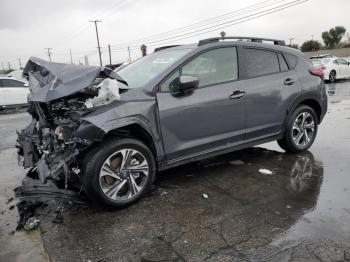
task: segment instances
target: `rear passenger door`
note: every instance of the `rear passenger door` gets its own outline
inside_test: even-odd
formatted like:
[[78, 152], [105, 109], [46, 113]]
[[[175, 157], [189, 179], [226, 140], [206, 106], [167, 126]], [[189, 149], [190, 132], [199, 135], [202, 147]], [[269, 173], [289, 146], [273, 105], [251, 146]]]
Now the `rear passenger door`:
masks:
[[294, 65], [287, 63], [287, 58], [281, 53], [273, 50], [244, 47], [242, 49], [243, 66], [242, 71], [246, 88], [247, 117], [246, 134], [245, 140], [257, 140], [276, 135], [281, 132], [286, 116], [288, 106], [291, 102], [301, 90], [301, 86], [299, 82], [297, 74], [293, 67], [295, 67], [296, 57], [292, 56], [289, 60], [293, 61]]

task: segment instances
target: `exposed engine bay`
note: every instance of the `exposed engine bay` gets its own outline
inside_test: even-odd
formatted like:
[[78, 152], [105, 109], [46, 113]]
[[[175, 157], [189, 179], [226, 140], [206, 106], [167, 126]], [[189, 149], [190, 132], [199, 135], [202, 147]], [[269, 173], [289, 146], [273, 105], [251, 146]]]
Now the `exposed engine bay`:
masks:
[[[18, 132], [17, 143], [19, 162], [25, 168], [30, 168], [30, 173], [38, 178], [42, 183], [46, 183], [48, 179], [55, 181], [63, 181], [66, 189], [70, 182], [79, 181], [80, 161], [85, 150], [95, 142], [90, 139], [82, 138], [77, 134], [77, 130], [83, 123], [82, 117], [92, 112], [98, 107], [109, 104], [119, 99], [118, 78], [114, 72], [108, 69], [96, 67], [89, 67], [50, 63], [35, 58], [31, 58], [24, 69], [24, 73], [28, 78], [31, 91], [29, 98], [30, 107], [28, 111], [32, 117], [31, 123], [24, 129]], [[66, 88], [67, 92], [61, 92]]]

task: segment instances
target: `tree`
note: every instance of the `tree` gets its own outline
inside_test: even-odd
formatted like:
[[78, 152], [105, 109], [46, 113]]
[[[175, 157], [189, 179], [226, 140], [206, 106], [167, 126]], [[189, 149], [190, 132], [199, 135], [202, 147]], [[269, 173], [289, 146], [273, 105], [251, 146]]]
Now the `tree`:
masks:
[[301, 51], [304, 52], [316, 51], [320, 50], [322, 46], [321, 43], [315, 40], [311, 40], [304, 42], [301, 46]]
[[293, 45], [288, 45], [288, 47], [295, 48], [295, 49], [299, 49], [299, 46], [296, 44], [291, 44]]
[[341, 41], [346, 31], [346, 29], [342, 26], [337, 26], [333, 28], [332, 28], [328, 31], [323, 32], [322, 34], [322, 38], [326, 48], [328, 49], [332, 49], [338, 46]]

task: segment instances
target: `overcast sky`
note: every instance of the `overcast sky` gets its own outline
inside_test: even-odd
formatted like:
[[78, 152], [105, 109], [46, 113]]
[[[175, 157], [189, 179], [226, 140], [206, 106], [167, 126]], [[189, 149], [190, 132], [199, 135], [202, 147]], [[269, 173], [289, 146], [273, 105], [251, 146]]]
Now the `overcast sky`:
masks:
[[[59, 62], [70, 62], [69, 52], [71, 48], [74, 62], [84, 61], [84, 56], [88, 55], [91, 64], [98, 64], [96, 36], [93, 23], [89, 23], [89, 19], [101, 19], [102, 22], [98, 24], [101, 44], [103, 48], [103, 62], [108, 63], [107, 44], [112, 45], [112, 62], [119, 62], [127, 59], [127, 46], [130, 45], [132, 60], [140, 56], [139, 45], [145, 43], [153, 50], [154, 46], [158, 45], [195, 42], [202, 38], [216, 36], [223, 30], [229, 35], [257, 36], [283, 39], [289, 42], [288, 38], [294, 38], [293, 43], [300, 43], [313, 37], [321, 42], [321, 32], [340, 24], [350, 31], [350, 0], [311, 0], [271, 14], [238, 24], [228, 26], [233, 19], [237, 23], [244, 17], [250, 18], [255, 13], [264, 14], [264, 10], [274, 11], [282, 5], [287, 3], [296, 2], [295, 0], [248, 0], [244, 1], [228, 0], [98, 0], [0, 0], [0, 61], [6, 64], [10, 62], [14, 67], [18, 67], [18, 57], [24, 63], [30, 55], [48, 59], [45, 48], [52, 47], [52, 60]], [[220, 21], [213, 20], [174, 32], [158, 36], [154, 35], [190, 25], [220, 15]], [[204, 32], [207, 27], [212, 26], [226, 22], [224, 30], [213, 26], [210, 33], [190, 37], [194, 31], [201, 30], [197, 34]], [[253, 7], [222, 17], [222, 15], [253, 5]], [[148, 36], [150, 39], [137, 40]], [[178, 35], [183, 35], [178, 38], [171, 38]], [[162, 39], [163, 41], [153, 42]]]

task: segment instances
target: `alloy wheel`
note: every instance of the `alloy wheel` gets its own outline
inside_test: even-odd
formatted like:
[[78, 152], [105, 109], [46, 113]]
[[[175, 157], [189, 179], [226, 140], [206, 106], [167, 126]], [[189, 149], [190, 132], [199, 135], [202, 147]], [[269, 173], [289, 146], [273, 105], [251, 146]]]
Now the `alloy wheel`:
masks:
[[107, 158], [101, 167], [99, 177], [100, 187], [105, 196], [115, 201], [126, 200], [133, 198], [140, 193], [145, 186], [147, 182], [149, 171], [149, 165], [144, 155], [136, 149], [126, 148], [115, 152]]
[[315, 121], [313, 116], [308, 112], [303, 111], [296, 118], [293, 124], [292, 133], [292, 138], [296, 146], [301, 147], [305, 147], [311, 142], [314, 137], [315, 133]]

